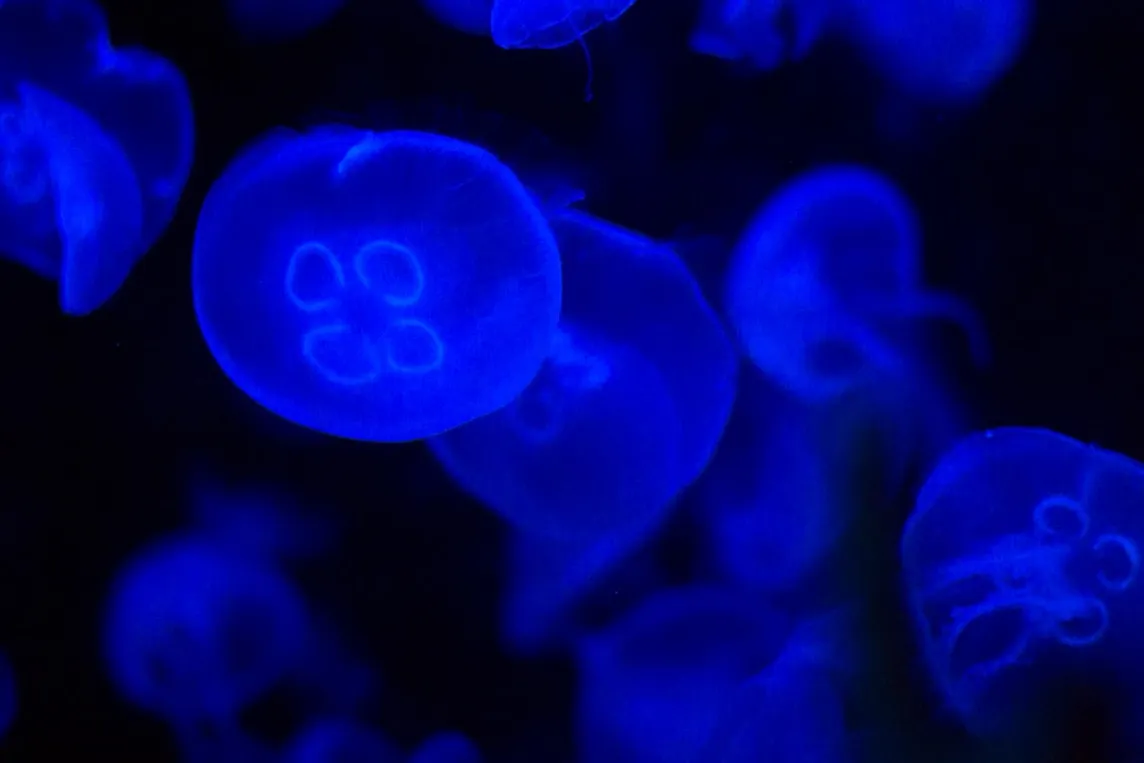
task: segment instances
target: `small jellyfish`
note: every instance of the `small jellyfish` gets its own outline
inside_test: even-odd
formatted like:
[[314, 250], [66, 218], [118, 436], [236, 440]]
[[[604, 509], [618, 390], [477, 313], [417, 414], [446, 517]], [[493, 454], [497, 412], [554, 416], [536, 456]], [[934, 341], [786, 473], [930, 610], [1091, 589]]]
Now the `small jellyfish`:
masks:
[[1009, 69], [1019, 54], [1028, 33], [1032, 12], [1030, 0], [841, 0], [846, 20], [842, 27], [859, 48], [885, 76], [903, 91], [919, 100], [941, 104], [956, 104], [975, 100]]
[[5, 653], [0, 652], [0, 740], [2, 740], [10, 728], [16, 715], [17, 707], [16, 680], [10, 662]]
[[480, 763], [483, 759], [479, 751], [468, 737], [458, 732], [439, 732], [426, 739], [409, 757], [408, 763]]
[[494, 0], [490, 24], [493, 40], [499, 46], [506, 49], [527, 48], [552, 49], [583, 40], [583, 36], [602, 24], [616, 20], [634, 4], [635, 0]]
[[333, 18], [345, 3], [345, 0], [227, 0], [227, 13], [231, 24], [243, 35], [251, 40], [268, 41], [282, 41], [302, 36]]
[[292, 585], [273, 568], [188, 534], [162, 540], [142, 550], [121, 569], [111, 589], [104, 620], [104, 644], [106, 665], [121, 695], [135, 705], [169, 719], [228, 719], [266, 693], [290, 672], [305, 648], [308, 617], [303, 601]]
[[911, 612], [918, 625], [924, 656], [935, 683], [950, 706], [972, 730], [983, 734], [1001, 730], [1017, 716], [1038, 712], [1055, 694], [1045, 689], [1066, 675], [1080, 670], [1092, 680], [1139, 681], [1144, 672], [1137, 648], [1144, 626], [1144, 590], [1140, 585], [1140, 545], [1144, 524], [1137, 509], [1144, 497], [1144, 465], [1047, 430], [1005, 427], [970, 436], [948, 451], [924, 484], [901, 540], [903, 571]]
[[800, 60], [808, 54], [826, 30], [838, 0], [703, 0], [699, 19], [689, 44], [695, 52], [728, 60], [746, 60], [759, 71], [771, 71], [786, 62]]
[[403, 756], [395, 744], [379, 731], [353, 720], [338, 718], [327, 718], [311, 722], [290, 741], [283, 759], [284, 763], [401, 763]]
[[191, 168], [193, 129], [188, 89], [179, 71], [164, 59], [140, 49], [113, 49], [102, 10], [91, 0], [8, 0], [0, 5], [0, 254], [58, 282], [61, 308], [67, 313], [81, 316], [98, 308], [120, 288], [137, 260], [154, 244], [169, 223]]
[[779, 656], [791, 627], [786, 618], [754, 602], [717, 589], [695, 587], [661, 592], [605, 631], [585, 638], [577, 651], [582, 680], [576, 719], [583, 763], [679, 763], [696, 760], [716, 729], [722, 709], [742, 683], [760, 672]]
[[207, 196], [197, 229], [192, 274], [196, 310], [203, 335], [224, 373], [259, 404], [287, 420], [324, 433], [359, 440], [391, 442], [415, 440], [438, 434], [504, 407], [521, 393], [541, 368], [561, 310], [560, 256], [548, 225], [517, 178], [492, 155], [472, 145], [432, 134], [409, 132], [374, 133], [332, 126], [304, 134], [280, 131], [265, 138], [231, 165]]
[[985, 363], [985, 341], [976, 314], [959, 299], [920, 288], [918, 224], [909, 203], [889, 181], [864, 167], [840, 165], [815, 169], [788, 183], [758, 211], [738, 243], [727, 273], [725, 299], [728, 316], [748, 357], [762, 371], [795, 396], [811, 402], [823, 402], [884, 374], [908, 375], [909, 363], [899, 340], [910, 334], [911, 320], [924, 317], [947, 319], [965, 331], [976, 362]]

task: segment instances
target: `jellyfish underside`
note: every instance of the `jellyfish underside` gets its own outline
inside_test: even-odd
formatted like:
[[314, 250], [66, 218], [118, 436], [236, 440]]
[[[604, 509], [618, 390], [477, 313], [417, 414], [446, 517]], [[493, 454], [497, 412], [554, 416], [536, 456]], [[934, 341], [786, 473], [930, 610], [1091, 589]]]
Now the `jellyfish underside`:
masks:
[[634, 0], [552, 0], [496, 0], [493, 6], [491, 28], [494, 41], [503, 48], [533, 48], [548, 49], [562, 47], [578, 40], [598, 26], [616, 19], [628, 9]]

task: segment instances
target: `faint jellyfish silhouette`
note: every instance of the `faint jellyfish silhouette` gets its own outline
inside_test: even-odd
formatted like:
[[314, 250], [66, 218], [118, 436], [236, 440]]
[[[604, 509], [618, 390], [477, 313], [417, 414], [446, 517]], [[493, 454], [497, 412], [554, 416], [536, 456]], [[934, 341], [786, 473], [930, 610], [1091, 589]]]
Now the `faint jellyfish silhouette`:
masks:
[[808, 54], [826, 30], [838, 0], [704, 0], [701, 6], [700, 17], [690, 39], [690, 46], [694, 52], [729, 60], [746, 60], [754, 67], [762, 71], [770, 71], [787, 62], [800, 60]]
[[256, 41], [282, 41], [302, 36], [331, 20], [345, 4], [344, 0], [269, 0], [226, 0], [227, 12], [230, 22], [243, 36]]
[[395, 763], [403, 761], [403, 756], [395, 744], [379, 731], [353, 720], [338, 718], [328, 718], [313, 721], [300, 731], [290, 742], [284, 757], [284, 763]]
[[494, 0], [422, 0], [425, 9], [440, 22], [458, 31], [473, 35], [491, 35], [491, 22]]
[[1032, 15], [1032, 4], [1025, 0], [842, 0], [844, 23], [840, 26], [879, 70], [901, 90], [918, 99], [943, 104], [957, 104], [977, 99], [1012, 66], [1025, 42]]
[[635, 0], [493, 0], [490, 26], [493, 40], [499, 46], [506, 49], [523, 48], [553, 49], [583, 40], [586, 34], [602, 24], [616, 20], [634, 4]]
[[725, 298], [729, 318], [750, 361], [792, 394], [812, 403], [831, 399], [880, 374], [909, 375], [910, 367], [900, 340], [911, 333], [912, 319], [927, 317], [949, 320], [965, 331], [975, 361], [986, 363], [986, 342], [976, 314], [960, 299], [923, 290], [919, 284], [919, 237], [916, 220], [907, 200], [885, 178], [860, 166], [827, 166], [805, 173], [781, 188], [756, 214], [735, 249], [727, 276]]
[[409, 757], [408, 763], [480, 763], [483, 759], [479, 751], [470, 739], [463, 734], [456, 732], [438, 732], [423, 741]]
[[97, 4], [88, 0], [8, 0], [0, 5], [0, 254], [58, 282], [62, 310], [78, 316], [95, 310], [118, 290], [139, 258], [154, 244], [169, 223], [190, 170], [194, 135], [188, 90], [180, 73], [166, 60], [140, 49], [114, 49], [109, 42], [106, 20]]
[[15, 675], [8, 657], [4, 652], [0, 652], [0, 741], [4, 737], [12, 725], [17, 711], [17, 697]]
[[274, 569], [258, 559], [243, 556], [191, 535], [162, 539], [139, 552], [119, 571], [111, 590], [104, 621], [105, 660], [112, 679], [121, 695], [134, 705], [169, 719], [222, 721], [231, 718], [282, 680], [292, 669], [305, 648], [308, 617], [304, 603], [291, 584]]
[[491, 155], [475, 146], [432, 134], [409, 132], [373, 133], [331, 125], [304, 135], [282, 130], [265, 137], [231, 165], [209, 193], [199, 221], [193, 261], [195, 304], [202, 332], [222, 370], [256, 402], [287, 420], [328, 434], [360, 440], [395, 442], [430, 437], [501, 408], [520, 394], [540, 369], [560, 312], [560, 256], [546, 222], [515, 175]]
[[1144, 663], [1131, 655], [1144, 623], [1143, 592], [1137, 584], [1140, 562], [1137, 540], [1144, 526], [1133, 508], [1144, 496], [1144, 466], [1118, 455], [1044, 429], [1004, 428], [970, 436], [950, 450], [927, 479], [902, 537], [903, 570], [912, 613], [921, 632], [924, 654], [938, 689], [971, 729], [983, 734], [997, 731], [1018, 714], [1036, 711], [1052, 694], [1044, 689], [1067, 670], [1083, 669], [1097, 680], [1144, 676]]
[[586, 763], [672, 763], [695, 760], [716, 729], [721, 710], [741, 683], [759, 672], [778, 657], [791, 627], [787, 619], [748, 599], [715, 589], [695, 587], [661, 592], [603, 632], [584, 638], [577, 655], [581, 673], [581, 689], [577, 704], [577, 724], [581, 759]]

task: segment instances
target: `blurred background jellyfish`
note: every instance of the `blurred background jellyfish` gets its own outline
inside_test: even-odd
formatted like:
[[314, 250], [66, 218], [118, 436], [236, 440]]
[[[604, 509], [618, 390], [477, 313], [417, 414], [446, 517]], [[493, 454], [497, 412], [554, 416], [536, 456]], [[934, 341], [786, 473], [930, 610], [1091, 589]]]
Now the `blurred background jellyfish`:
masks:
[[422, 0], [425, 9], [440, 22], [458, 31], [473, 35], [485, 36], [491, 34], [491, 22], [494, 0]]
[[953, 105], [976, 100], [1010, 68], [1018, 56], [1027, 36], [1032, 14], [1031, 0], [840, 0], [845, 22], [841, 26], [855, 44], [890, 81], [907, 94], [921, 101]]
[[189, 534], [165, 538], [141, 550], [121, 569], [112, 585], [104, 619], [104, 648], [107, 668], [119, 693], [133, 705], [176, 723], [200, 721], [225, 725], [284, 678], [292, 670], [306, 646], [308, 619], [306, 608], [298, 592], [276, 569], [255, 558], [245, 557]]
[[839, 165], [809, 171], [786, 184], [758, 211], [737, 244], [726, 278], [726, 313], [750, 361], [791, 394], [809, 402], [828, 401], [859, 385], [887, 375], [908, 376], [910, 372], [908, 339], [916, 333], [916, 319], [926, 317], [949, 320], [965, 332], [976, 362], [985, 363], [986, 343], [976, 315], [968, 305], [954, 297], [921, 289], [919, 268], [920, 248], [918, 225], [908, 200], [884, 177], [863, 167]]
[[697, 53], [733, 61], [745, 60], [758, 70], [771, 71], [784, 63], [798, 61], [807, 56], [827, 29], [838, 0], [702, 0], [698, 21], [690, 39], [690, 47]]
[[16, 715], [17, 707], [17, 697], [15, 676], [8, 657], [4, 652], [0, 652], [0, 740], [2, 740], [11, 726]]
[[229, 21], [244, 37], [256, 41], [282, 41], [302, 36], [330, 20], [345, 4], [345, 0], [227, 0], [226, 4]]
[[425, 132], [374, 133], [330, 125], [303, 135], [283, 130], [265, 137], [232, 164], [207, 195], [196, 235], [192, 277], [197, 315], [203, 335], [224, 372], [260, 405], [295, 423], [336, 436], [372, 441], [409, 441], [437, 434], [506, 406], [533, 380], [545, 359], [560, 311], [560, 256], [548, 225], [517, 178], [492, 155], [472, 145]]
[[602, 24], [616, 20], [631, 7], [636, 0], [494, 0], [490, 24], [493, 40], [499, 46], [506, 49], [523, 48], [553, 49], [558, 48], [583, 39], [586, 34]]
[[[1044, 429], [1004, 428], [968, 436], [945, 455], [926, 481], [902, 536], [901, 551], [908, 601], [932, 678], [951, 709], [976, 733], [1014, 732], [1022, 720], [1045, 719], [1044, 713], [1072, 713], [1077, 687], [1121, 689], [1144, 678], [1144, 664], [1137, 649], [1144, 626], [1144, 590], [1140, 586], [1140, 540], [1144, 525], [1138, 508], [1144, 498], [1144, 464]], [[1125, 707], [1112, 702], [1104, 710], [1123, 723]]]
[[328, 718], [313, 721], [301, 730], [289, 743], [282, 763], [385, 763], [400, 763], [404, 759], [399, 748], [381, 732], [357, 721], [339, 718]]
[[483, 759], [478, 749], [468, 737], [458, 732], [438, 732], [423, 741], [409, 757], [408, 763], [480, 763]]
[[165, 59], [140, 49], [113, 49], [102, 10], [91, 0], [9, 0], [0, 5], [0, 254], [59, 284], [60, 305], [67, 314], [84, 315], [98, 308], [120, 288], [134, 265], [156, 241], [170, 222], [191, 167], [193, 128], [188, 89], [179, 71]]
[[753, 601], [719, 589], [694, 587], [662, 591], [601, 633], [585, 636], [578, 650], [581, 681], [577, 707], [577, 729], [581, 761], [589, 763], [672, 763], [696, 760], [716, 728], [722, 708], [742, 683], [777, 659], [791, 628], [788, 619]]

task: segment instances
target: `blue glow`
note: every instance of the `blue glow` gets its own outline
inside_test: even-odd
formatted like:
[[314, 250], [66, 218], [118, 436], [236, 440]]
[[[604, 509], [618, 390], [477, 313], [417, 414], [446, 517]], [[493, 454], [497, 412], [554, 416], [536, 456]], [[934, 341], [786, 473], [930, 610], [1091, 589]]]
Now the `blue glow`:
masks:
[[331, 19], [345, 4], [345, 0], [227, 0], [227, 10], [231, 23], [243, 34], [253, 39], [278, 41], [302, 36]]
[[1030, 0], [849, 0], [846, 4], [849, 14], [849, 34], [885, 76], [903, 90], [918, 98], [939, 103], [965, 102], [978, 97], [1009, 69], [1018, 56], [1027, 36], [1032, 13]]
[[588, 33], [602, 24], [616, 20], [634, 4], [635, 0], [494, 0], [491, 19], [491, 31], [494, 42], [502, 48], [532, 48], [549, 49], [561, 47], [580, 40]]
[[275, 685], [291, 670], [305, 646], [307, 623], [305, 606], [296, 590], [275, 569], [192, 536], [177, 536], [157, 542], [139, 552], [120, 570], [113, 584], [105, 614], [104, 639], [106, 665], [120, 694], [136, 706], [171, 719], [228, 719]]
[[6, 653], [0, 652], [0, 741], [6, 735], [14, 720], [17, 710], [17, 703], [16, 682], [13, 670]]
[[689, 41], [694, 52], [729, 60], [747, 60], [760, 71], [771, 71], [786, 62], [800, 60], [808, 54], [826, 30], [837, 0], [702, 0], [700, 18]]
[[284, 763], [341, 763], [345, 761], [359, 761], [371, 763], [398, 763], [404, 759], [400, 750], [380, 732], [366, 725], [347, 719], [323, 719], [310, 724], [291, 741], [284, 757]]
[[1144, 590], [1138, 585], [1141, 562], [1139, 539], [1144, 527], [1137, 507], [1144, 498], [1144, 465], [1044, 429], [1005, 428], [973, 435], [951, 448], [927, 479], [903, 534], [901, 549], [906, 587], [932, 677], [950, 705], [974, 730], [991, 731], [1036, 702], [1036, 681], [1063, 667], [1079, 668], [1094, 676], [1139, 676], [1144, 667], [1137, 658]]
[[330, 125], [305, 135], [281, 130], [262, 139], [231, 165], [207, 196], [197, 230], [193, 263], [193, 288], [201, 331], [223, 371], [260, 405], [293, 422], [329, 434], [368, 441], [409, 441], [437, 434], [502, 408], [519, 395], [540, 369], [560, 314], [560, 254], [547, 224], [516, 177], [493, 156], [474, 146], [437, 135], [411, 132], [373, 133]]
[[986, 343], [975, 312], [957, 298], [921, 289], [919, 270], [920, 247], [918, 225], [909, 201], [885, 178], [863, 167], [840, 165], [811, 170], [786, 184], [756, 213], [736, 247], [726, 280], [726, 309], [748, 358], [762, 371], [795, 396], [813, 402], [831, 399], [861, 384], [884, 375], [909, 376], [909, 362], [900, 341], [917, 318], [935, 318], [951, 321], [965, 332], [977, 362], [985, 363]]
[[465, 735], [455, 732], [439, 732], [424, 741], [410, 756], [408, 763], [480, 763], [483, 759], [478, 749]]
[[164, 59], [140, 49], [114, 49], [109, 42], [106, 21], [98, 5], [86, 0], [8, 0], [0, 5], [0, 254], [60, 283], [60, 307], [69, 314], [82, 315], [97, 309], [119, 289], [131, 269], [167, 228], [189, 173], [192, 158], [193, 126], [188, 90], [180, 72]]
[[452, 28], [465, 33], [482, 36], [491, 34], [491, 20], [494, 0], [422, 0], [426, 10], [440, 22]]
[[717, 726], [721, 710], [738, 686], [778, 658], [791, 627], [786, 619], [753, 602], [716, 589], [690, 588], [666, 591], [656, 595], [606, 631], [584, 639], [578, 654], [581, 676], [577, 724], [583, 763], [682, 763], [695, 760]]

